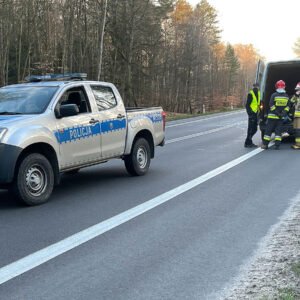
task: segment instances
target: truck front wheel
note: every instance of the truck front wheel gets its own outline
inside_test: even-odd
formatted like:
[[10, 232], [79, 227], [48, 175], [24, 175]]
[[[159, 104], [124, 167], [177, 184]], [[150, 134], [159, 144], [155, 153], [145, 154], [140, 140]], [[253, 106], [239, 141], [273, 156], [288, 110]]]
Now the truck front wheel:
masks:
[[146, 174], [149, 168], [150, 164], [151, 157], [151, 153], [149, 144], [147, 140], [143, 138], [138, 138], [135, 142], [132, 149], [131, 154], [127, 155], [124, 159], [126, 168], [129, 174], [135, 176], [140, 176]]
[[28, 155], [23, 159], [19, 165], [13, 185], [13, 190], [16, 197], [20, 200], [26, 204], [31, 206], [36, 205], [42, 204], [48, 200], [52, 192], [54, 184], [54, 174], [53, 169], [50, 163], [46, 157], [37, 153], [33, 153]]

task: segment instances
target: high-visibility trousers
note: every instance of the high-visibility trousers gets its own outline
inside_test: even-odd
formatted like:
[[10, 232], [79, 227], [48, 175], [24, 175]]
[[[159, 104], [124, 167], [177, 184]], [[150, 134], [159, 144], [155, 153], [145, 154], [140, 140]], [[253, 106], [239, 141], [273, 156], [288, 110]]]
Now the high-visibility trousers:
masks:
[[282, 139], [281, 137], [283, 121], [282, 119], [278, 119], [268, 118], [266, 126], [265, 133], [263, 139], [263, 143], [264, 145], [268, 145], [271, 140], [272, 131], [273, 132], [275, 132], [275, 137], [274, 142], [275, 140], [275, 145], [280, 145]]
[[296, 116], [294, 117], [293, 126], [295, 130], [295, 144], [298, 146], [300, 146], [300, 116]]

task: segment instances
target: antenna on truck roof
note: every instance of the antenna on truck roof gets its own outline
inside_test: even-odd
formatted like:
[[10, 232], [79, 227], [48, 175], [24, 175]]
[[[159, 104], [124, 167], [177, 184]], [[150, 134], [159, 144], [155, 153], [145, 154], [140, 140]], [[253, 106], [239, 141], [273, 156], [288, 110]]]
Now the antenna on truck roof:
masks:
[[60, 81], [79, 80], [85, 80], [87, 77], [87, 73], [66, 73], [62, 74], [58, 74], [38, 75], [32, 75], [25, 77], [25, 80], [29, 82], [33, 82], [50, 81]]

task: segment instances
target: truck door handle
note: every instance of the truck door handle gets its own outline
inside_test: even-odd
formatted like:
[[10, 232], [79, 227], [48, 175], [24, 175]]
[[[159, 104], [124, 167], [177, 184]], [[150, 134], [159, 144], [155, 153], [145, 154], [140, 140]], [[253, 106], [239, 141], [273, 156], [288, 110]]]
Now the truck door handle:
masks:
[[91, 124], [95, 124], [99, 122], [100, 121], [93, 118], [88, 122]]
[[125, 118], [125, 115], [119, 114], [118, 113], [117, 118], [120, 119]]

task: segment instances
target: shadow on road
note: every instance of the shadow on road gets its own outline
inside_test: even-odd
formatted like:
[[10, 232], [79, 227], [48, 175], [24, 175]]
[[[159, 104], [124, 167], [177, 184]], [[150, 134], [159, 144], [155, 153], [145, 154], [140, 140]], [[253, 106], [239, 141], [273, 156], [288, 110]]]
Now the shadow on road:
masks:
[[12, 196], [10, 192], [6, 190], [1, 190], [0, 188], [0, 210], [14, 209], [18, 207], [20, 207], [20, 203], [12, 197]]
[[[114, 167], [107, 168], [105, 169], [97, 167], [91, 167], [80, 171], [79, 173], [71, 175], [67, 174], [61, 175], [61, 180], [59, 185], [55, 187], [52, 195], [49, 201], [57, 201], [64, 200], [64, 198], [81, 198], [81, 196], [93, 195], [98, 194], [107, 189], [114, 189], [121, 184], [127, 181], [130, 176], [122, 168]], [[3, 210], [27, 207], [14, 198], [12, 194], [7, 190], [0, 190], [0, 210]], [[131, 178], [131, 180], [135, 178]]]
[[116, 184], [120, 184], [128, 179], [129, 175], [125, 172], [117, 168], [112, 168], [105, 170], [93, 169], [89, 169], [83, 170], [76, 174], [72, 175], [66, 174], [62, 175], [60, 183], [55, 189], [55, 196], [64, 196], [68, 194], [78, 195], [78, 193], [89, 193], [97, 191], [101, 192], [101, 189], [109, 187], [111, 188], [115, 188]]

